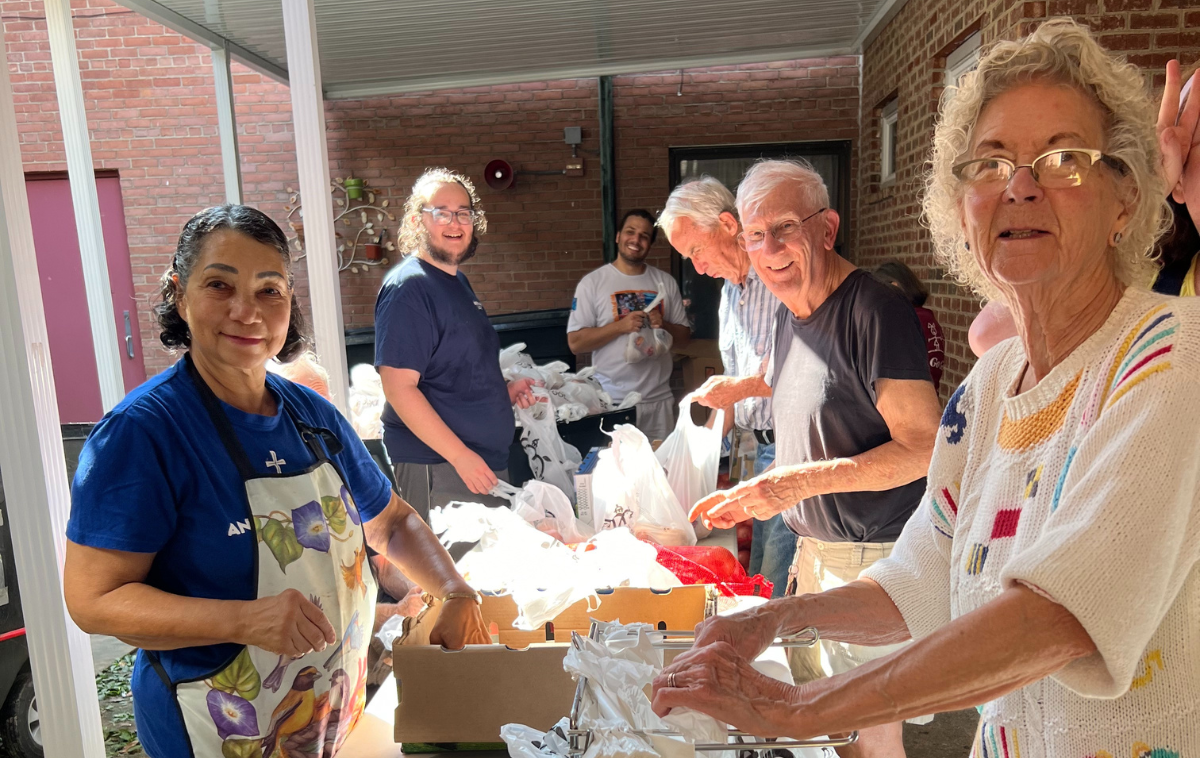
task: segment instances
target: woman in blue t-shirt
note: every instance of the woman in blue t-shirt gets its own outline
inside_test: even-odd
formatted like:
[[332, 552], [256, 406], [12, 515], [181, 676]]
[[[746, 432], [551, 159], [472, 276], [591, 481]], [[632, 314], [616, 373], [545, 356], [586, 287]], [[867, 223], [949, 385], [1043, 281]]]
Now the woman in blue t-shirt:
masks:
[[245, 206], [227, 205], [203, 210], [185, 225], [170, 268], [162, 280], [162, 302], [157, 309], [164, 346], [186, 350], [176, 365], [135, 389], [97, 425], [83, 449], [73, 487], [65, 567], [65, 592], [69, 612], [83, 630], [117, 637], [139, 647], [132, 685], [139, 736], [148, 754], [157, 758], [292, 755], [334, 756], [365, 704], [366, 657], [374, 618], [375, 582], [365, 558], [368, 543], [445, 603], [431, 637], [449, 648], [490, 641], [473, 592], [423, 521], [395, 493], [343, 416], [314, 392], [265, 371], [272, 357], [286, 361], [304, 350], [303, 321], [294, 293], [288, 243], [281, 229], [263, 213]]

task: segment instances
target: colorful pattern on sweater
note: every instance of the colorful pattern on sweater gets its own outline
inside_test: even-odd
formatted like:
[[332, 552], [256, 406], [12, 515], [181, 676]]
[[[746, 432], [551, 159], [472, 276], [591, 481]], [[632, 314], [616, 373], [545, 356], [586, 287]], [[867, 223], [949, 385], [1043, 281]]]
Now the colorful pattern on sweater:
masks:
[[946, 431], [946, 440], [949, 444], [956, 445], [962, 440], [966, 432], [967, 422], [964, 408], [959, 408], [963, 400], [966, 383], [959, 386], [952, 395], [942, 415], [941, 426]]
[[1022, 419], [1012, 420], [1005, 410], [1002, 418], [997, 442], [1001, 449], [1010, 452], [1023, 452], [1045, 442], [1052, 437], [1062, 428], [1070, 408], [1074, 401], [1082, 374], [1079, 374], [1065, 386], [1057, 398], [1043, 408]]
[[971, 758], [1020, 758], [1021, 754], [1017, 730], [1011, 727], [999, 726], [981, 720], [972, 749]]
[[958, 483], [956, 482], [952, 487], [930, 488], [929, 496], [931, 524], [939, 533], [948, 538], [952, 538], [958, 511], [957, 503]]
[[1174, 348], [1174, 336], [1178, 329], [1178, 320], [1165, 302], [1152, 309], [1127, 333], [1114, 357], [1108, 374], [1102, 399], [1103, 409], [1108, 409], [1133, 388], [1151, 376], [1169, 370], [1172, 365], [1168, 357]]

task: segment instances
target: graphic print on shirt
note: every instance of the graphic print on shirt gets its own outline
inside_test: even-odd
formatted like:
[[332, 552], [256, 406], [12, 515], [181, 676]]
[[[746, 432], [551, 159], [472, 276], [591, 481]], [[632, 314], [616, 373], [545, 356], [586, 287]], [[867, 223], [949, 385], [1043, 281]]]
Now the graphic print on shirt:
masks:
[[[611, 297], [613, 312], [613, 320], [616, 321], [632, 312], [644, 310], [657, 296], [659, 292], [652, 290], [629, 290], [612, 293]], [[663, 307], [661, 303], [655, 309], [661, 312]]]

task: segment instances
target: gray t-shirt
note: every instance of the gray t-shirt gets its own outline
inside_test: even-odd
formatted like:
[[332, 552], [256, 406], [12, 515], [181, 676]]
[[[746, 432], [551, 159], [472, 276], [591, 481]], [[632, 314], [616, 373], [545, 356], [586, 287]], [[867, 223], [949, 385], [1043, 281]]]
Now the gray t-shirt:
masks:
[[[931, 381], [924, 337], [914, 309], [898, 292], [857, 269], [806, 319], [798, 319], [786, 308], [781, 308], [775, 321], [774, 351], [766, 374], [772, 390], [777, 466], [856, 456], [891, 440], [889, 429], [876, 407], [875, 381], [882, 378]], [[925, 478], [887, 491], [834, 493], [806, 499], [783, 515], [786, 525], [797, 534], [831, 542], [890, 542], [896, 540], [925, 490]]]

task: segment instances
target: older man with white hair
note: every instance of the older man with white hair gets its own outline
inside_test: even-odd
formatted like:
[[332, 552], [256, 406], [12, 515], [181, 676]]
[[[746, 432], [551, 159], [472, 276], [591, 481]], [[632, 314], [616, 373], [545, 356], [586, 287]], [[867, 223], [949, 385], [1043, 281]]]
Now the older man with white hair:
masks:
[[[903, 297], [839, 255], [834, 248], [839, 221], [821, 177], [807, 163], [775, 160], [754, 164], [739, 187], [736, 202], [743, 228], [738, 238], [758, 275], [783, 304], [775, 320], [773, 352], [764, 374], [752, 377], [718, 377], [707, 383], [701, 403], [722, 408], [751, 396], [772, 396], [777, 445], [775, 466], [765, 474], [699, 501], [692, 515], [723, 528], [750, 518], [765, 520], [783, 512], [784, 523], [800, 537], [791, 573], [789, 594], [817, 593], [857, 579], [860, 572], [887, 555], [922, 496], [941, 411], [929, 372], [924, 338], [914, 310]], [[822, 641], [820, 648], [796, 649], [791, 664], [799, 682], [845, 671], [893, 651], [896, 647], [867, 647]], [[904, 756], [901, 724], [888, 724], [861, 731], [859, 742], [838, 751], [841, 756]]]
[[[755, 377], [763, 374], [770, 354], [773, 323], [781, 305], [752, 267], [747, 251], [737, 242], [740, 229], [733, 193], [715, 178], [705, 176], [679, 185], [668, 198], [657, 222], [674, 248], [702, 274], [725, 279], [719, 310], [719, 344], [726, 377]], [[763, 575], [774, 583], [773, 597], [783, 597], [798, 537], [783, 524], [782, 513], [767, 520], [754, 522], [749, 572]], [[725, 432], [735, 425], [742, 439], [754, 438], [757, 446], [754, 475], [762, 474], [774, 461], [776, 444], [769, 397], [750, 397], [725, 410]]]

